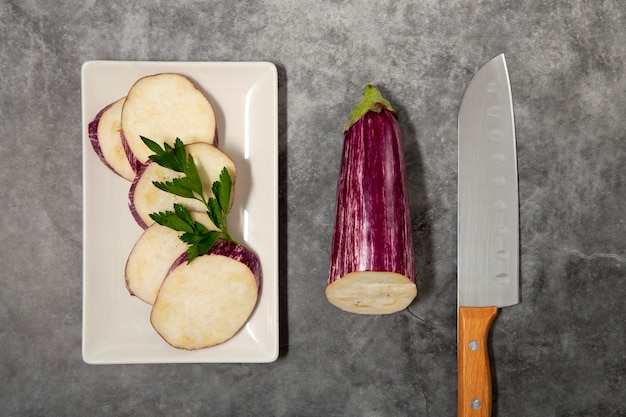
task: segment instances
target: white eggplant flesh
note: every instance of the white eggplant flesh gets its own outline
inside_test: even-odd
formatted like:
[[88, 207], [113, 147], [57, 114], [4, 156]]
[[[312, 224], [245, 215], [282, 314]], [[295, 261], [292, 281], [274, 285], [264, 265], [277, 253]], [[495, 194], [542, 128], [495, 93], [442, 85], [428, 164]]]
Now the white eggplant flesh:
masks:
[[216, 145], [216, 120], [213, 107], [203, 92], [189, 79], [181, 74], [167, 73], [163, 73], [143, 77], [136, 81], [130, 89], [125, 100], [121, 116], [122, 140], [132, 166], [137, 172], [153, 152], [141, 140], [142, 136], [150, 139], [161, 145], [165, 143], [173, 145], [176, 138], [180, 138], [184, 144], [200, 142]]
[[[144, 231], [135, 244], [128, 257], [125, 268], [125, 275], [126, 285], [130, 293], [146, 303], [153, 305], [161, 285], [174, 263], [186, 251], [188, 244], [179, 239], [183, 233], [161, 225], [154, 223]], [[210, 230], [217, 230], [206, 213], [198, 212], [191, 212], [192, 217]]]
[[225, 241], [218, 241], [211, 249], [209, 253], [215, 255], [220, 255], [225, 256], [242, 263], [248, 267], [255, 277], [258, 290], [261, 290], [262, 271], [260, 261], [257, 255], [245, 246], [237, 243]]
[[92, 147], [102, 162], [112, 171], [123, 178], [129, 181], [133, 180], [135, 176], [135, 171], [128, 159], [127, 154], [122, 141], [121, 132], [121, 114], [125, 98], [121, 98], [103, 108], [88, 125], [88, 133]]
[[169, 344], [177, 349], [194, 350], [214, 346], [225, 342], [237, 334], [249, 319], [257, 303], [259, 293], [256, 274], [245, 263], [227, 256], [210, 253], [195, 258], [191, 263], [182, 262], [171, 270], [161, 285], [155, 302], [152, 309], [150, 318], [152, 325], [159, 335]]
[[[151, 213], [172, 210], [174, 203], [180, 203], [190, 211], [195, 212], [201, 212], [207, 210], [201, 201], [190, 198], [180, 197], [157, 188], [152, 182], [166, 182], [184, 175], [163, 167], [149, 160], [139, 171], [130, 188], [129, 195], [129, 206], [132, 214], [139, 225], [145, 229], [155, 222], [150, 217]], [[213, 197], [212, 184], [220, 179], [220, 174], [225, 166], [230, 175], [232, 184], [231, 199], [231, 206], [233, 201], [236, 179], [236, 168], [232, 159], [224, 152], [215, 146], [205, 143], [196, 143], [184, 146], [188, 153], [193, 156], [196, 165], [203, 185], [203, 191], [206, 198]]]
[[404, 309], [413, 301], [417, 293], [415, 278], [414, 253], [408, 195], [405, 180], [403, 141], [396, 114], [374, 86], [367, 85], [362, 100], [354, 108], [344, 134], [344, 144], [337, 189], [336, 213], [327, 286], [325, 293], [329, 302], [342, 310], [359, 314], [390, 314]]

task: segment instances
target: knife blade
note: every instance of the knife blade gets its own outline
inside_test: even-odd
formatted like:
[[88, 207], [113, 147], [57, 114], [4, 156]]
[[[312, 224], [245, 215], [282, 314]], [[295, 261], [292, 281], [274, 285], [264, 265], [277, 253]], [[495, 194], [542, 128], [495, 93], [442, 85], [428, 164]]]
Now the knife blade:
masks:
[[462, 98], [458, 118], [458, 223], [457, 282], [458, 318], [457, 326], [458, 342], [458, 416], [463, 417], [486, 417], [492, 414], [492, 386], [488, 350], [488, 339], [490, 328], [499, 308], [519, 303], [519, 213], [516, 144], [512, 96], [505, 58], [502, 53], [484, 65], [473, 77]]

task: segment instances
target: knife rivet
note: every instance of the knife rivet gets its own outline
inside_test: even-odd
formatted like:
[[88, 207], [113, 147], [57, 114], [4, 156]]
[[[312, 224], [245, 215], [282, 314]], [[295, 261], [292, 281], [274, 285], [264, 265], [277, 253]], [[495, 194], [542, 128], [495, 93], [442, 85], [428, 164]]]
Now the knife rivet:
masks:
[[510, 282], [510, 278], [508, 274], [505, 273], [501, 273], [496, 275], [496, 283], [499, 284], [507, 284]]
[[509, 253], [504, 249], [503, 249], [496, 251], [496, 258], [500, 260], [503, 260], [508, 258], [509, 257]]
[[482, 405], [480, 400], [476, 398], [475, 398], [471, 400], [470, 405], [472, 409], [476, 410], [481, 408], [481, 404]]
[[479, 348], [479, 342], [475, 340], [471, 340], [468, 344], [469, 349], [472, 351], [477, 351]]

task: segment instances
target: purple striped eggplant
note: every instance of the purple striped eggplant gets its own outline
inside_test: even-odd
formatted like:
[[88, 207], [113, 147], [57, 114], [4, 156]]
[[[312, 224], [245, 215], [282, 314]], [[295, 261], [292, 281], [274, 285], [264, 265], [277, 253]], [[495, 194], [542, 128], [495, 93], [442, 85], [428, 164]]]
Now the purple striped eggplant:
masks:
[[352, 109], [344, 131], [344, 143], [336, 199], [336, 213], [328, 279], [325, 294], [331, 304], [345, 311], [361, 314], [390, 314], [405, 309], [416, 297], [414, 254], [408, 194], [405, 182], [405, 169], [402, 137], [397, 118], [397, 114], [375, 86], [369, 84], [364, 87], [363, 97]]

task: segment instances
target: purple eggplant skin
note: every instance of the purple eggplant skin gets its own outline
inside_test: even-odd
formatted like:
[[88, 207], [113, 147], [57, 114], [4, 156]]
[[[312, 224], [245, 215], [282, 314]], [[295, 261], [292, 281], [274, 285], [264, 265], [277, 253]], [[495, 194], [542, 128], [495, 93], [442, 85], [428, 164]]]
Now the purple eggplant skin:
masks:
[[405, 166], [402, 136], [396, 113], [372, 84], [365, 86], [363, 101], [355, 106], [356, 112], [346, 126], [336, 199], [336, 213], [327, 286], [354, 271], [380, 271], [393, 272], [404, 276], [415, 284], [414, 253], [408, 195], [405, 180]]
[[[138, 168], [135, 170], [137, 174], [131, 184], [128, 195], [128, 204], [130, 212], [134, 219], [141, 228], [145, 230], [149, 227], [142, 219], [137, 210], [135, 206], [135, 192], [137, 185], [143, 174], [146, 169], [151, 162], [152, 161], [148, 160]], [[136, 163], [138, 162], [135, 157], [134, 162]]]
[[260, 260], [256, 254], [246, 247], [238, 243], [220, 240], [212, 247], [209, 253], [215, 255], [223, 255], [240, 262], [247, 266], [251, 271], [255, 277], [258, 288], [260, 291], [262, 275]]
[[[261, 287], [262, 273], [260, 260], [256, 254], [246, 247], [238, 243], [223, 240], [219, 240], [209, 251], [206, 255], [218, 255], [225, 256], [244, 264], [251, 270], [255, 278], [258, 290], [260, 291]], [[184, 252], [175, 260], [169, 269], [168, 274], [174, 269], [188, 260], [188, 256], [187, 252]]]
[[111, 170], [115, 172], [114, 168], [106, 160], [102, 151], [98, 137], [98, 126], [101, 118], [104, 113], [116, 103], [112, 102], [100, 110], [94, 118], [88, 125], [88, 135], [91, 144], [95, 152], [101, 161]]
[[120, 134], [121, 134], [122, 145], [131, 166], [138, 175], [140, 171], [145, 164], [139, 161], [131, 149], [128, 140], [124, 134], [123, 128]]

